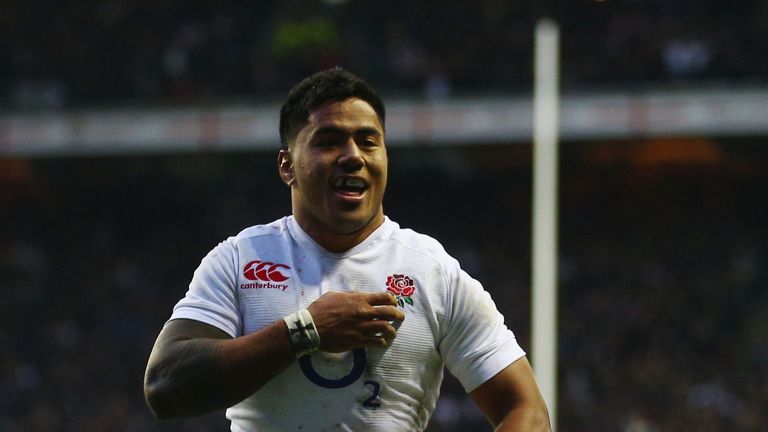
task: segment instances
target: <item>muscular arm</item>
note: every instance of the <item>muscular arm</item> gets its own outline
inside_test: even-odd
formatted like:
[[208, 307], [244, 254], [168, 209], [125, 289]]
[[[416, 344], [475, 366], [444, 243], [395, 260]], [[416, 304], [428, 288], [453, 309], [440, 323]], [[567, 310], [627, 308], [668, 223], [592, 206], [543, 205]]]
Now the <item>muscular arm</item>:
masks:
[[510, 431], [550, 431], [549, 417], [547, 409], [534, 378], [533, 372], [527, 359], [522, 357], [508, 366], [492, 378], [481, 385], [469, 394], [472, 399], [492, 424], [497, 432]]
[[161, 331], [150, 356], [144, 382], [145, 396], [150, 409], [159, 418], [174, 418], [198, 415], [228, 407], [244, 399], [290, 365], [295, 359], [284, 321], [278, 321], [256, 333], [234, 339], [215, 327], [196, 321], [180, 319], [170, 321]]
[[[146, 401], [155, 416], [162, 419], [196, 416], [234, 405], [258, 390], [295, 361], [295, 352], [291, 344], [286, 325], [281, 319], [256, 332], [234, 339], [215, 327], [194, 320], [178, 319], [167, 323], [160, 333], [150, 356], [145, 376], [144, 387]], [[404, 313], [391, 305], [396, 304], [395, 297], [385, 293], [349, 293], [331, 292], [324, 295], [310, 305], [308, 309], [312, 315], [321, 339], [321, 349], [325, 351], [340, 352], [368, 346], [385, 347], [395, 335], [395, 328], [387, 321], [404, 319]]]

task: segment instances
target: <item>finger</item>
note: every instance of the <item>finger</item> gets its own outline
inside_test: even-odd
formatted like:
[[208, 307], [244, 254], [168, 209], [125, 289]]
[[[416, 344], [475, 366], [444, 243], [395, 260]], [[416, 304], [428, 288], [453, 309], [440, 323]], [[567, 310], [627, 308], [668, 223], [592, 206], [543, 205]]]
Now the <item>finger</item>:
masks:
[[382, 337], [386, 338], [390, 340], [396, 336], [397, 330], [393, 325], [386, 321], [371, 321], [364, 324], [361, 329], [361, 333], [368, 336]]
[[387, 291], [382, 292], [366, 293], [365, 297], [369, 304], [373, 306], [388, 305], [393, 306], [397, 306], [397, 300], [394, 295]]
[[363, 337], [362, 343], [364, 346], [376, 348], [387, 348], [391, 342], [385, 338], [381, 337], [370, 336], [372, 337]]
[[371, 315], [371, 319], [376, 319], [388, 321], [396, 321], [400, 322], [405, 319], [405, 315], [403, 311], [396, 307], [392, 306], [378, 306], [374, 307]]

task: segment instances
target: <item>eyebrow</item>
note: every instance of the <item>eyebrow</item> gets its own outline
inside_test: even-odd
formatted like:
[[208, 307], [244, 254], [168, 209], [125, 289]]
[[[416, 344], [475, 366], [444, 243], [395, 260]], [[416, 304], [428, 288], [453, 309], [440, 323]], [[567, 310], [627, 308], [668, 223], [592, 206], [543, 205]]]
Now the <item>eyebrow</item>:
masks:
[[[345, 134], [349, 133], [347, 130], [336, 126], [326, 125], [328, 126], [322, 126], [315, 130], [314, 135], [339, 134]], [[361, 135], [368, 136], [381, 136], [382, 134], [379, 130], [373, 127], [362, 127], [351, 132], [357, 136]]]

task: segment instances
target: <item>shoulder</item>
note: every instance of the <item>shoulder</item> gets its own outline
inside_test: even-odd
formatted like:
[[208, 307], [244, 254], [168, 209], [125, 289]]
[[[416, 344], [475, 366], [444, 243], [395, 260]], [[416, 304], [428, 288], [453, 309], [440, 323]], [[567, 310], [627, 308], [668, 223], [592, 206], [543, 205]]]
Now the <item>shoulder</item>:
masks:
[[396, 227], [391, 235], [391, 241], [399, 247], [411, 253], [424, 260], [432, 261], [440, 266], [444, 271], [458, 265], [458, 262], [446, 251], [444, 247], [438, 240], [431, 236], [420, 233], [408, 228], [401, 228], [395, 223]]
[[282, 218], [267, 224], [254, 225], [244, 229], [234, 236], [226, 240], [236, 244], [241, 241], [262, 237], [280, 237], [287, 231], [287, 223], [288, 217]]
[[237, 234], [230, 237], [222, 243], [227, 245], [234, 250], [240, 250], [244, 247], [254, 247], [245, 245], [258, 245], [272, 247], [277, 243], [283, 241], [287, 236], [289, 238], [287, 225], [288, 217], [284, 217], [270, 223], [255, 225], [245, 228]]
[[205, 258], [231, 258], [237, 255], [244, 243], [274, 239], [282, 237], [286, 229], [286, 217], [267, 224], [254, 225], [246, 228], [235, 235], [229, 237], [219, 243], [208, 254]]

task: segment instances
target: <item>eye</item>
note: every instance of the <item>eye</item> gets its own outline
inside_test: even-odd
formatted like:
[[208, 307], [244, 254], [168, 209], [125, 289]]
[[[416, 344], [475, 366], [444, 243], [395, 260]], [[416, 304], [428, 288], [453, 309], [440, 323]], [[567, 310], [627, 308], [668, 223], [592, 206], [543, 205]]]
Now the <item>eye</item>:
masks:
[[341, 133], [334, 131], [323, 131], [317, 134], [316, 134], [312, 141], [312, 146], [320, 148], [327, 148], [331, 147], [338, 146], [345, 140], [345, 136]]
[[315, 141], [314, 144], [315, 147], [324, 148], [333, 147], [338, 145], [339, 141], [339, 139], [331, 137], [332, 138], [322, 138]]
[[378, 146], [378, 142], [372, 137], [364, 137], [358, 141], [358, 145], [361, 147], [369, 148], [376, 147]]

